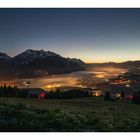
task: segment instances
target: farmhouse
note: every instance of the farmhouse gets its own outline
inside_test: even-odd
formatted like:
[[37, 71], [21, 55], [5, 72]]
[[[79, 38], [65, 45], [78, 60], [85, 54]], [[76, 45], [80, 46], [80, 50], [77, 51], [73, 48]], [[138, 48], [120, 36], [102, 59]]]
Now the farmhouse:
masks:
[[103, 96], [103, 90], [101, 89], [93, 89], [91, 92], [91, 96]]
[[28, 89], [28, 98], [37, 98], [42, 99], [46, 98], [46, 91], [40, 88], [32, 88]]

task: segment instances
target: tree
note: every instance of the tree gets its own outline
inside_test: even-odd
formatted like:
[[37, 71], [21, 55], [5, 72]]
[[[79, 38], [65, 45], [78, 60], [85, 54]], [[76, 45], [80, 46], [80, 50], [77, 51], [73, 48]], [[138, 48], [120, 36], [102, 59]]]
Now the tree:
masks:
[[104, 96], [104, 100], [109, 101], [111, 99], [110, 92], [107, 91]]
[[125, 95], [123, 91], [122, 91], [120, 96], [121, 96], [122, 99], [126, 98], [125, 97]]
[[135, 92], [132, 96], [132, 103], [139, 104], [140, 104], [140, 91]]
[[4, 96], [8, 97], [6, 96], [8, 96], [7, 91], [7, 87], [5, 83], [3, 87], [3, 92]]

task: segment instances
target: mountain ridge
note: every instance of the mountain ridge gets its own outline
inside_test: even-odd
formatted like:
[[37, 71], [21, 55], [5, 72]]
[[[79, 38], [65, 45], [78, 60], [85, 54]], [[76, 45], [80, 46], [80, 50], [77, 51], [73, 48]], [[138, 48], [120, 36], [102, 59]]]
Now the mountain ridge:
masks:
[[82, 60], [74, 58], [67, 58], [60, 56], [60, 55], [50, 51], [28, 49], [21, 53], [13, 57], [11, 57], [4, 53], [0, 53], [0, 67], [2, 67], [2, 71], [0, 68], [0, 75], [1, 77], [13, 75], [13, 77], [20, 78], [31, 78], [35, 77], [48, 75], [63, 74], [81, 70], [84, 70], [84, 64], [85, 64]]

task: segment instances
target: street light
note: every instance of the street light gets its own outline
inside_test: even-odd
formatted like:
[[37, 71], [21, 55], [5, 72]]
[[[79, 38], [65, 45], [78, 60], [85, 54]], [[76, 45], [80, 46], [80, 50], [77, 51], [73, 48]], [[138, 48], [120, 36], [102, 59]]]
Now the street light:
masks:
[[31, 81], [25, 81], [25, 85], [27, 86], [28, 90], [30, 85], [31, 85]]

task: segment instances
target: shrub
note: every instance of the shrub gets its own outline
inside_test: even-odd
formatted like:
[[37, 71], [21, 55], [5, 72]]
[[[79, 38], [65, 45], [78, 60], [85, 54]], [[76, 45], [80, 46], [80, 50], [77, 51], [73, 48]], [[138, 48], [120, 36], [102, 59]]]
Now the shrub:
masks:
[[140, 91], [136, 92], [132, 95], [132, 103], [139, 104], [140, 104]]
[[104, 96], [104, 100], [109, 101], [111, 98], [110, 92], [106, 92]]

